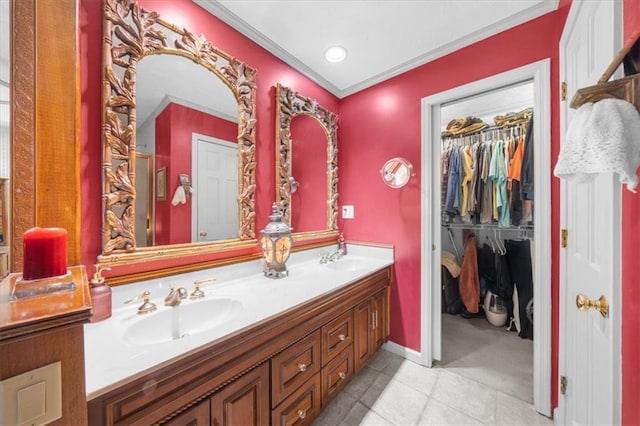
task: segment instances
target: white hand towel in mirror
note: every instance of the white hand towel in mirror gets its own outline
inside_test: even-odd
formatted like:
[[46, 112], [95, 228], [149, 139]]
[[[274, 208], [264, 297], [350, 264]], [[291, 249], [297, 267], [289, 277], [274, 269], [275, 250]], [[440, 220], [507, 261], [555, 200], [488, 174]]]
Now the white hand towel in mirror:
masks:
[[569, 125], [554, 171], [555, 176], [580, 182], [589, 182], [601, 173], [614, 172], [619, 174], [621, 183], [626, 184], [628, 189], [634, 193], [638, 182], [637, 170], [640, 165], [640, 115], [632, 103], [616, 99], [605, 99], [595, 103], [586, 103], [578, 109]]
[[171, 204], [175, 207], [178, 203], [182, 204], [186, 204], [186, 194], [183, 186], [179, 185], [176, 190], [173, 197]]

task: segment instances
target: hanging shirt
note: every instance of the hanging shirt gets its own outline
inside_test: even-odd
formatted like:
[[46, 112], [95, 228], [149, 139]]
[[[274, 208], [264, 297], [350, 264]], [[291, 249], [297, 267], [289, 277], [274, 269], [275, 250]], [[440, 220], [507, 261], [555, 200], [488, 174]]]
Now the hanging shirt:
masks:
[[483, 183], [482, 188], [481, 216], [480, 221], [483, 224], [491, 223], [493, 210], [493, 181], [489, 178], [491, 158], [491, 142], [486, 142], [484, 145], [482, 163], [481, 179]]
[[498, 210], [499, 215], [498, 222], [498, 227], [509, 227], [510, 223], [509, 212], [509, 202], [507, 192], [507, 177], [504, 154], [504, 142], [500, 140], [496, 144], [493, 150], [490, 171], [490, 177], [496, 184], [496, 197], [495, 204]]
[[459, 176], [459, 167], [460, 157], [458, 149], [452, 149], [450, 156], [449, 167], [449, 175], [445, 208], [445, 212], [451, 216], [459, 215], [457, 196], [458, 198]]
[[469, 197], [471, 184], [473, 173], [473, 159], [472, 150], [470, 146], [466, 146], [461, 149], [461, 157], [464, 174], [462, 178], [461, 184], [462, 190], [462, 197], [460, 209], [460, 215], [464, 216], [468, 213], [469, 207]]

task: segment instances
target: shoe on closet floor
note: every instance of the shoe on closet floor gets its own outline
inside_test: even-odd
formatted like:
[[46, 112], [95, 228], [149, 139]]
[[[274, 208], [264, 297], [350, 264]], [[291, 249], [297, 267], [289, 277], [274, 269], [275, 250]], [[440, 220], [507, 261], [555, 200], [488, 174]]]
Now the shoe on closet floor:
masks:
[[463, 307], [462, 312], [461, 310], [460, 316], [466, 319], [480, 318], [484, 318], [485, 316], [483, 309], [479, 309], [477, 313], [472, 313], [467, 310], [466, 307]]

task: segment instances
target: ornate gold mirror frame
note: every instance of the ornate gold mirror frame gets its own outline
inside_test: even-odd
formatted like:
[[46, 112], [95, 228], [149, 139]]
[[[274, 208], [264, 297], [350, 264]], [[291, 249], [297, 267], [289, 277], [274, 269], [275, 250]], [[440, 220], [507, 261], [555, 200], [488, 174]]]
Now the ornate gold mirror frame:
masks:
[[[102, 119], [103, 137], [103, 252], [98, 258], [99, 263], [112, 263], [142, 259], [154, 259], [204, 253], [255, 245], [255, 170], [256, 166], [255, 149], [255, 114], [256, 70], [215, 47], [202, 35], [198, 37], [186, 29], [181, 29], [160, 19], [158, 13], [141, 8], [135, 0], [105, 0], [103, 19], [103, 115]], [[232, 91], [238, 103], [238, 208], [239, 222], [238, 239], [215, 242], [192, 243], [163, 246], [137, 248], [134, 231], [135, 203], [136, 101], [136, 66], [143, 57], [158, 54], [169, 54], [185, 57], [201, 65], [221, 79]], [[175, 40], [172, 47], [169, 40]]]
[[320, 105], [316, 100], [301, 95], [278, 83], [276, 90], [277, 107], [276, 128], [276, 143], [277, 147], [276, 158], [276, 201], [282, 213], [284, 222], [291, 226], [291, 185], [292, 167], [291, 148], [292, 142], [290, 126], [293, 118], [299, 115], [307, 115], [317, 120], [323, 128], [327, 138], [327, 229], [319, 232], [313, 231], [294, 234], [297, 240], [326, 236], [337, 235], [338, 195], [337, 186], [338, 182], [337, 147], [337, 128], [338, 116]]

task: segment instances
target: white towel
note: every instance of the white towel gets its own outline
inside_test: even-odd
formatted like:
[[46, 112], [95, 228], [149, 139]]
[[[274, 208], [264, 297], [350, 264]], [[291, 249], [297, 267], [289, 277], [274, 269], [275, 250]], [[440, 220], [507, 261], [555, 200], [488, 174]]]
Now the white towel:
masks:
[[621, 183], [626, 184], [628, 189], [634, 193], [638, 182], [637, 170], [640, 165], [640, 115], [632, 103], [616, 99], [605, 99], [595, 103], [586, 103], [577, 110], [567, 130], [566, 138], [562, 146], [554, 172], [555, 176], [565, 179], [570, 179], [580, 182], [590, 182], [600, 173], [614, 172], [619, 174]]
[[176, 190], [173, 197], [171, 204], [175, 207], [178, 203], [185, 204], [187, 200], [186, 195], [186, 193], [183, 185], [179, 185]]

